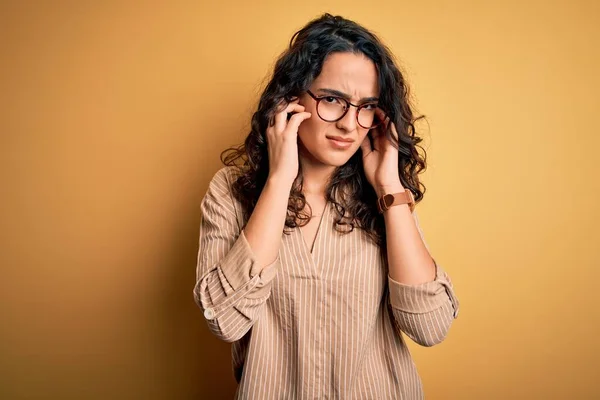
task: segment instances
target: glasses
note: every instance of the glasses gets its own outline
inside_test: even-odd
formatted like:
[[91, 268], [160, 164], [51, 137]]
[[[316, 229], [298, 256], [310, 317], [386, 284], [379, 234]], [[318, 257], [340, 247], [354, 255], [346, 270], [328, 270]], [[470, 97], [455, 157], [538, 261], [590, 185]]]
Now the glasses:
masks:
[[315, 96], [309, 89], [307, 92], [316, 102], [317, 115], [323, 120], [327, 122], [335, 122], [341, 120], [352, 106], [357, 108], [356, 118], [358, 123], [362, 128], [369, 129], [373, 129], [380, 125], [382, 121], [376, 117], [375, 111], [378, 107], [377, 103], [367, 103], [359, 105], [352, 104], [344, 98], [331, 95], [327, 95], [320, 97]]

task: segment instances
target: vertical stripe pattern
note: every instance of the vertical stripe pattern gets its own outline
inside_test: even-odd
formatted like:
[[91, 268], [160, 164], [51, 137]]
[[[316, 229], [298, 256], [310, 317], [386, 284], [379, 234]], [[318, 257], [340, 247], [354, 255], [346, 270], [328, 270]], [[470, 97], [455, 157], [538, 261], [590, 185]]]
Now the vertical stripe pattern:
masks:
[[233, 167], [223, 167], [215, 174], [201, 203], [201, 222], [194, 299], [203, 312], [209, 328], [218, 338], [232, 343], [232, 367], [238, 386], [235, 399], [422, 399], [423, 395], [421, 382], [405, 341], [405, 336], [424, 346], [432, 346], [443, 341], [453, 321], [458, 315], [459, 303], [448, 275], [436, 261], [436, 280], [419, 285], [407, 285], [392, 280], [388, 273], [385, 254], [359, 228], [347, 234], [337, 232], [334, 227], [334, 209], [330, 203], [325, 209], [312, 251], [307, 246], [299, 229], [293, 229], [290, 235], [283, 234], [277, 260], [261, 270], [242, 230], [242, 209], [231, 193], [231, 185], [236, 173]]

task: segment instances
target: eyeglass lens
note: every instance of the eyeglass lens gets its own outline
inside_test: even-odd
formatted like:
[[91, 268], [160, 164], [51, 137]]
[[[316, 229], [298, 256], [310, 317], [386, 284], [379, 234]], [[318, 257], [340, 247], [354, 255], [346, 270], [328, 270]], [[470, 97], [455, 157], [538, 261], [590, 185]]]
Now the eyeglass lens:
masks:
[[[328, 96], [321, 99], [318, 105], [317, 112], [322, 119], [333, 122], [340, 119], [345, 114], [346, 110], [349, 106], [343, 99], [331, 96]], [[364, 128], [371, 128], [378, 125], [378, 121], [375, 117], [376, 104], [366, 104], [358, 108], [358, 123]]]

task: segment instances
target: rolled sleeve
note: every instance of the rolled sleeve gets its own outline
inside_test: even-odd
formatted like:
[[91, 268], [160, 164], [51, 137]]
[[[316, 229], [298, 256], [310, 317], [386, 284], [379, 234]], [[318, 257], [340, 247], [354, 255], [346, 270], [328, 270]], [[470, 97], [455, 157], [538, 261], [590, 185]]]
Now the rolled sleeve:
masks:
[[231, 192], [231, 183], [233, 179], [228, 168], [223, 168], [217, 172], [209, 184], [209, 188], [201, 203], [202, 214], [200, 227], [199, 244], [196, 272], [196, 282], [193, 292], [195, 301], [204, 313], [209, 329], [218, 337], [228, 342], [236, 341], [245, 335], [259, 318], [267, 300], [270, 296], [272, 283], [277, 274], [280, 258], [279, 254], [271, 264], [263, 267], [259, 265], [237, 218], [240, 213], [239, 204], [234, 201]]
[[432, 281], [415, 285], [404, 284], [396, 281], [388, 276], [389, 286], [389, 301], [391, 312], [398, 334], [403, 332], [417, 343], [424, 346], [433, 346], [442, 342], [447, 335], [454, 319], [458, 317], [459, 307], [459, 302], [454, 292], [453, 286], [447, 274], [434, 260], [436, 267], [436, 278]]
[[237, 291], [258, 275], [259, 279], [258, 287], [265, 286], [273, 280], [277, 273], [277, 268], [280, 260], [279, 256], [270, 264], [262, 268], [258, 265], [255, 255], [252, 250], [243, 231], [241, 231], [240, 235], [230, 250], [221, 262], [220, 267], [224, 276], [227, 280], [233, 291]]
[[448, 275], [434, 259], [436, 274], [435, 280], [417, 285], [404, 284], [396, 281], [389, 277], [390, 302], [393, 308], [402, 312], [417, 314], [428, 313], [439, 309], [446, 304], [450, 300], [452, 307], [454, 319], [458, 316], [459, 308], [459, 302], [454, 292], [452, 284]]

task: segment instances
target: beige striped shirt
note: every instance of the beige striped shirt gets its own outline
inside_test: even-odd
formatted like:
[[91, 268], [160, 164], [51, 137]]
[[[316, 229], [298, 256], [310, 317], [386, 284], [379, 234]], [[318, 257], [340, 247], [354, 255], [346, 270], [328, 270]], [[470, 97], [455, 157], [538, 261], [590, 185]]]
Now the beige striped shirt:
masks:
[[[203, 311], [210, 330], [219, 338], [232, 343], [233, 372], [238, 383], [236, 399], [423, 399], [422, 384], [406, 344], [404, 334], [422, 346], [432, 346], [443, 341], [452, 322], [458, 315], [459, 303], [448, 275], [436, 261], [436, 277], [434, 281], [418, 285], [407, 285], [392, 280], [388, 274], [385, 254], [359, 228], [343, 235], [334, 229], [334, 208], [329, 202], [322, 216], [312, 251], [308, 248], [299, 228], [293, 229], [290, 235], [283, 234], [277, 259], [270, 265], [261, 270], [242, 230], [244, 225], [241, 206], [231, 193], [231, 185], [235, 178], [235, 167], [223, 167], [215, 174], [201, 203], [201, 220], [196, 284], [193, 292], [195, 300]], [[413, 212], [417, 226], [419, 217]]]

